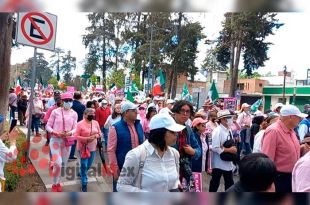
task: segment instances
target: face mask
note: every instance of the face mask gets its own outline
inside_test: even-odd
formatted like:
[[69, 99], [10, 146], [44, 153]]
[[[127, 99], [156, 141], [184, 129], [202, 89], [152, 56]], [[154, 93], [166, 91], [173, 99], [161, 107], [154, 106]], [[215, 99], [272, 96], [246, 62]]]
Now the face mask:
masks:
[[233, 118], [228, 118], [227, 120], [227, 124], [230, 125], [234, 124], [233, 123]]
[[94, 116], [92, 115], [88, 115], [87, 118], [90, 122], [91, 121], [94, 119]]
[[66, 109], [71, 109], [73, 103], [71, 102], [64, 102], [63, 107]]

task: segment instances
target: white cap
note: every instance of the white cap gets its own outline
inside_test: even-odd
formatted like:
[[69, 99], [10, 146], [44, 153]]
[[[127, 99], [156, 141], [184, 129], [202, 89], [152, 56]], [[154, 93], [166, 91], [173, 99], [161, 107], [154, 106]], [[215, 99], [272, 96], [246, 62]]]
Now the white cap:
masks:
[[241, 108], [250, 107], [252, 106], [246, 103], [243, 103], [241, 107]]
[[104, 104], [108, 104], [107, 100], [103, 99], [101, 103]]
[[171, 110], [169, 108], [165, 107], [166, 108], [162, 108], [159, 112], [159, 114], [173, 114]]
[[174, 104], [175, 102], [175, 100], [171, 99], [169, 99], [165, 102], [168, 104]]
[[178, 124], [175, 121], [169, 114], [168, 114], [163, 113], [155, 115], [153, 118], [152, 117], [149, 125], [150, 130], [158, 129], [161, 128], [165, 128], [173, 132], [178, 132], [182, 131], [185, 127], [185, 126]]
[[277, 103], [273, 108], [273, 110], [275, 110], [280, 107], [281, 107], [285, 106], [281, 103]]
[[122, 114], [128, 110], [133, 110], [137, 109], [139, 105], [136, 105], [131, 102], [128, 101], [121, 104], [121, 112]]
[[305, 118], [309, 115], [300, 112], [300, 111], [296, 106], [292, 105], [285, 105], [281, 108], [280, 115], [283, 116], [291, 116], [293, 115], [297, 116], [301, 118]]
[[147, 108], [147, 110], [152, 107], [154, 107], [156, 110], [156, 105], [154, 103], [150, 103]]

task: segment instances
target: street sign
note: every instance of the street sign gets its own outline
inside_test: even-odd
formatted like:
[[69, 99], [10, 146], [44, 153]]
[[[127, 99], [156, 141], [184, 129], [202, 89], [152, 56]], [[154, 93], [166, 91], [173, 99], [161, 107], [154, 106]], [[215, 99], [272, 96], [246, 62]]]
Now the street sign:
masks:
[[16, 41], [20, 44], [29, 46], [48, 50], [53, 51], [55, 50], [56, 35], [57, 21], [57, 16], [49, 13], [37, 12], [23, 12], [18, 14], [17, 29]]
[[200, 93], [201, 92], [201, 88], [193, 88], [192, 91], [194, 93]]
[[235, 96], [237, 100], [240, 100], [241, 98], [241, 94], [240, 90], [236, 90], [235, 92]]

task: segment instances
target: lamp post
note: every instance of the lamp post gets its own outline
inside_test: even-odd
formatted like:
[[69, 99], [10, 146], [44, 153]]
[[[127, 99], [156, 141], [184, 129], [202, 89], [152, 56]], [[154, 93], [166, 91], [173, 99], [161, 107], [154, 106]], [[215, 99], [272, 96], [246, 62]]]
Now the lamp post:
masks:
[[146, 95], [147, 94], [151, 91], [152, 86], [150, 81], [151, 81], [150, 77], [151, 78], [152, 67], [151, 56], [152, 52], [152, 48], [153, 32], [153, 27], [151, 24], [151, 34], [150, 43], [149, 58], [149, 63], [147, 77], [148, 77], [147, 84], [147, 91]]
[[286, 82], [287, 68], [285, 64], [283, 72], [284, 76], [283, 89], [283, 99], [282, 97], [283, 104], [286, 104], [285, 94]]

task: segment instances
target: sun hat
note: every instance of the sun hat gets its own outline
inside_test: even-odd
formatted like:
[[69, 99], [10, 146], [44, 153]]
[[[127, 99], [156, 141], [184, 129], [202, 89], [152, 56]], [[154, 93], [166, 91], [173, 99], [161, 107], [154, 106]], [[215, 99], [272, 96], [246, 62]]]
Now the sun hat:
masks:
[[175, 121], [170, 115], [165, 113], [161, 113], [154, 116], [151, 120], [149, 126], [150, 130], [158, 129], [161, 128], [165, 128], [173, 132], [178, 132], [182, 131], [185, 127], [185, 126], [178, 124]]
[[217, 119], [228, 118], [230, 118], [234, 116], [235, 115], [228, 110], [220, 110], [217, 114]]
[[214, 105], [210, 99], [209, 99], [207, 100], [206, 100], [202, 106], [203, 107], [212, 107]]
[[281, 103], [277, 103], [273, 108], [273, 110], [275, 110], [280, 107], [281, 107], [285, 106]]
[[121, 112], [122, 114], [128, 110], [134, 110], [138, 108], [139, 106], [140, 105], [135, 105], [135, 104], [129, 101], [122, 103], [121, 106]]
[[241, 109], [248, 107], [250, 107], [252, 106], [246, 103], [243, 103], [241, 107]]
[[200, 118], [195, 118], [192, 123], [192, 127], [195, 127], [200, 124], [207, 123], [207, 120], [205, 120], [199, 117]]
[[166, 102], [166, 104], [174, 104], [175, 102], [176, 101], [172, 99], [168, 99]]

